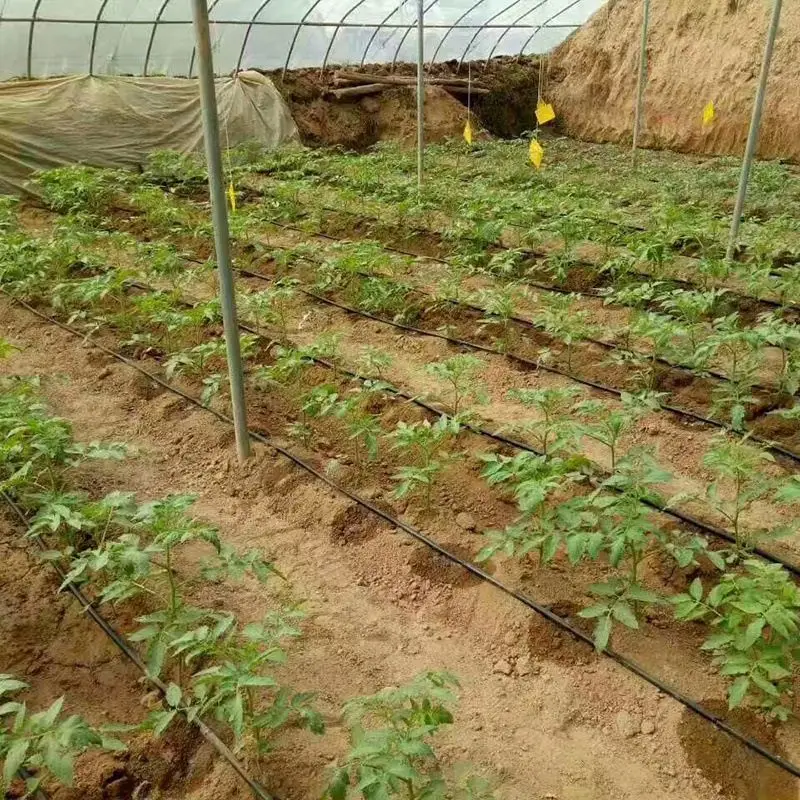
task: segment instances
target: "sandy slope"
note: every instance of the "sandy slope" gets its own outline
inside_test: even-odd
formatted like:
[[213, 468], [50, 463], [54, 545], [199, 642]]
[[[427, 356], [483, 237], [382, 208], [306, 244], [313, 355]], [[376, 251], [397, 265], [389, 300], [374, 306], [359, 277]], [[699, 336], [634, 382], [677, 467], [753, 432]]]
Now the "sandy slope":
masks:
[[[739, 154], [743, 151], [772, 7], [768, 0], [674, 0], [652, 3], [649, 49], [650, 68], [646, 104], [646, 126], [643, 142], [646, 146], [698, 152]], [[549, 67], [549, 94], [555, 101], [566, 132], [581, 138], [600, 141], [626, 141], [631, 136], [641, 24], [641, 0], [613, 0], [553, 54]], [[776, 44], [759, 153], [763, 157], [800, 158], [800, 119], [796, 113], [800, 90], [800, 6], [784, 3], [782, 23]], [[717, 107], [717, 120], [711, 129], [702, 128], [702, 109], [711, 100]]]

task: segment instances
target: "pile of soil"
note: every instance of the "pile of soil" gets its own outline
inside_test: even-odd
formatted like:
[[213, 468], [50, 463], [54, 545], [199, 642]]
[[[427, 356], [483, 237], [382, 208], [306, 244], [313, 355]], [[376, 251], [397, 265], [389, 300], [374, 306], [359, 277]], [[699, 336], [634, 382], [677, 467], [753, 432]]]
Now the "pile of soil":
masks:
[[[648, 53], [649, 76], [645, 106], [643, 146], [709, 154], [742, 154], [745, 145], [772, 6], [762, 0], [675, 0], [669, 3], [655, 3], [652, 7]], [[589, 22], [555, 51], [546, 74], [564, 132], [579, 138], [602, 142], [623, 142], [631, 140], [642, 20], [641, 0], [611, 0]], [[785, 3], [771, 71], [758, 155], [765, 158], [800, 158], [800, 124], [796, 112], [799, 71], [797, 55], [800, 44], [800, 6]], [[713, 100], [718, 117], [710, 128], [702, 127], [703, 108]]]
[[[350, 102], [331, 102], [325, 95], [331, 88], [335, 66], [323, 73], [316, 69], [291, 70], [284, 77], [280, 71], [267, 73], [288, 103], [304, 143], [308, 145], [336, 145], [357, 150], [366, 148], [382, 140], [395, 140], [411, 144], [416, 141], [416, 96], [414, 87], [392, 87], [377, 95], [355, 98]], [[510, 138], [534, 127], [539, 68], [537, 59], [496, 58], [489, 62], [477, 62], [472, 65], [472, 76], [491, 89], [490, 94], [473, 97], [473, 110], [482, 126], [492, 135]], [[466, 97], [458, 99], [440, 87], [428, 87], [426, 91], [426, 111], [425, 128], [426, 140], [434, 142], [461, 135], [466, 121]], [[467, 77], [470, 67], [465, 62], [459, 70], [457, 61], [432, 65], [427, 74], [436, 77]], [[364, 71], [373, 74], [416, 75], [416, 64], [400, 63], [393, 68], [387, 64], [365, 66]]]

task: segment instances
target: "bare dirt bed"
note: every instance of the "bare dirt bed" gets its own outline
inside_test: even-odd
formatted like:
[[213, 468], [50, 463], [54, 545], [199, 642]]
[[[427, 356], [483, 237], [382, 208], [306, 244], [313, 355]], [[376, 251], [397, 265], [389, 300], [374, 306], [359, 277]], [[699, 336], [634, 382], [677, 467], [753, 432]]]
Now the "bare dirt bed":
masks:
[[[240, 470], [233, 460], [230, 428], [148, 383], [147, 379], [4, 301], [0, 305], [3, 334], [23, 350], [3, 364], [3, 372], [43, 375], [43, 390], [54, 411], [75, 422], [77, 437], [122, 439], [136, 445], [140, 456], [124, 464], [95, 467], [91, 478], [104, 487], [138, 491], [145, 498], [172, 492], [197, 492], [197, 513], [218, 525], [234, 546], [261, 546], [288, 576], [287, 594], [307, 602], [306, 636], [292, 651], [288, 672], [296, 688], [317, 690], [331, 731], [321, 740], [297, 731], [284, 735], [260, 778], [281, 798], [319, 797], [327, 768], [345, 748], [336, 712], [345, 698], [404, 681], [425, 668], [446, 668], [460, 675], [465, 689], [456, 727], [443, 738], [445, 758], [488, 766], [501, 780], [505, 800], [604, 798], [713, 798], [721, 795], [748, 800], [790, 800], [798, 795], [795, 783], [735, 746], [650, 687], [569, 640], [490, 587], [474, 582], [405, 537], [374, 522], [261, 446], [251, 463]], [[234, 776], [212, 760], [202, 769], [200, 785], [185, 777], [183, 797], [245, 796]], [[50, 591], [5, 598], [11, 612], [22, 603], [30, 629], [53, 631]], [[219, 600], [243, 616], [256, 615], [270, 599], [247, 585]], [[36, 658], [8, 662], [8, 668], [24, 673], [47, 697], [60, 693], [54, 676], [39, 683]], [[129, 698], [104, 702], [100, 711], [133, 722], [140, 713], [134, 690]], [[473, 509], [465, 495], [453, 492], [434, 524], [452, 532], [448, 517]], [[707, 674], [690, 674], [688, 689], [699, 697], [715, 689]], [[136, 680], [117, 680], [113, 661], [101, 677], [125, 692]], [[781, 750], [772, 729], [758, 729], [766, 743]], [[73, 658], [64, 658], [56, 666], [72, 675]], [[78, 684], [73, 697], [75, 705], [91, 686]], [[21, 648], [31, 648], [30, 630], [20, 635]], [[756, 719], [741, 718], [744, 728], [759, 727]], [[563, 606], [556, 613], [570, 615], [575, 610]]]

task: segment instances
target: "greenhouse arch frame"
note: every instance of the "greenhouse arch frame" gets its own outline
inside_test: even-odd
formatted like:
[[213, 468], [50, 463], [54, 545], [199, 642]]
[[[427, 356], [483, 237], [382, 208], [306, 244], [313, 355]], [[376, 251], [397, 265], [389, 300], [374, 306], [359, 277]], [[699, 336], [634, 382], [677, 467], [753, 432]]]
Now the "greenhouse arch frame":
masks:
[[[196, 77], [197, 61], [189, 0], [79, 0], [66, 6], [58, 0], [0, 0], [0, 50], [6, 54], [0, 66], [0, 78], [38, 78], [69, 74]], [[209, 0], [208, 7], [216, 72], [222, 76], [248, 67], [284, 71], [296, 67], [326, 67], [333, 63], [364, 64], [370, 61], [393, 64], [416, 60], [416, 47], [410, 34], [417, 28], [417, 0], [297, 0]], [[604, 5], [605, 0], [428, 0], [425, 4], [425, 48], [432, 61], [488, 60], [496, 54], [519, 56], [549, 52]]]

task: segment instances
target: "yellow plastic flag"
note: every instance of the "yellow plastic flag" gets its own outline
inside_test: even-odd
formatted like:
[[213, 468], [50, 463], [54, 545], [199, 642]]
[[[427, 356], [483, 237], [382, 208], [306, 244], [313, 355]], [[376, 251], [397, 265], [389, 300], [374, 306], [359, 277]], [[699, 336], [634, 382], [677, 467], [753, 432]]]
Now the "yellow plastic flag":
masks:
[[233, 182], [231, 181], [228, 188], [227, 193], [228, 198], [230, 203], [231, 211], [236, 212], [236, 195]]
[[473, 141], [473, 130], [470, 119], [466, 123], [463, 134], [464, 139], [468, 145], [472, 145]]
[[555, 119], [556, 115], [552, 104], [543, 101], [539, 101], [536, 111], [536, 117], [539, 125], [543, 125]]
[[716, 110], [713, 101], [710, 101], [705, 107], [703, 113], [703, 126], [708, 127], [712, 125], [715, 119], [716, 114]]
[[536, 139], [532, 139], [530, 145], [530, 160], [537, 169], [540, 169], [542, 165], [544, 156], [544, 150], [540, 143]]

